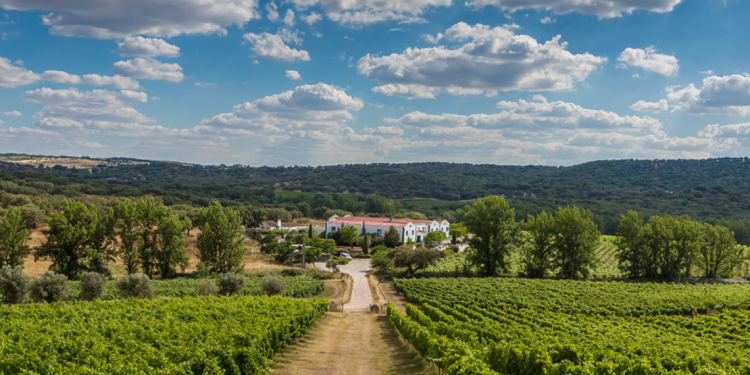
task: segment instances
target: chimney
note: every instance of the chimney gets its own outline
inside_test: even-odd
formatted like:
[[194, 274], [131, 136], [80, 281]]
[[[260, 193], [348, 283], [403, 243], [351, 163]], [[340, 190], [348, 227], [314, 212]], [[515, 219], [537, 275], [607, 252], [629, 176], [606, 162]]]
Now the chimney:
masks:
[[393, 217], [390, 217], [389, 222], [390, 223], [394, 222], [393, 221]]
[[279, 218], [277, 221], [277, 228], [280, 229], [281, 229], [281, 221]]

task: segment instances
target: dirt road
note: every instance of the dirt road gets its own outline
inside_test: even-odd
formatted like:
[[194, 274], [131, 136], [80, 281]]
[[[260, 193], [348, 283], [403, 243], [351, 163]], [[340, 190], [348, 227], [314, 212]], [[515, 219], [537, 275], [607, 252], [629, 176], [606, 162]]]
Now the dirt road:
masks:
[[[352, 275], [353, 285], [353, 290], [351, 300], [344, 306], [344, 310], [348, 312], [363, 311], [368, 311], [370, 306], [373, 302], [372, 296], [367, 279], [365, 275], [370, 268], [370, 259], [353, 259], [349, 264], [338, 266], [342, 273], [346, 273]], [[321, 269], [325, 269], [325, 263], [315, 263], [315, 266]]]
[[353, 313], [330, 313], [320, 319], [306, 335], [287, 349], [283, 357], [276, 355], [271, 366], [271, 374], [288, 375], [370, 375], [393, 374], [435, 374], [413, 349], [407, 346], [397, 335], [385, 315], [373, 314], [366, 312], [355, 312]]

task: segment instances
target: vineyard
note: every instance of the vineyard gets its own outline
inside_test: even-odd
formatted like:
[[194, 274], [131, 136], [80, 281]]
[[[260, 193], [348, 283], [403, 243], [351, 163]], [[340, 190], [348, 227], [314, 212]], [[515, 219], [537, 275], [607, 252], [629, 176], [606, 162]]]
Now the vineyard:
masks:
[[46, 374], [254, 374], [263, 371], [273, 354], [283, 350], [294, 338], [307, 330], [318, 317], [326, 312], [327, 300], [298, 300], [275, 297], [245, 297], [194, 297], [147, 300], [129, 300], [68, 303], [15, 305], [0, 306], [0, 373], [7, 374], [29, 373]]
[[421, 310], [408, 303], [405, 316], [391, 305], [387, 311], [391, 320], [404, 337], [420, 352], [449, 374], [654, 374], [659, 373], [746, 374], [750, 368], [750, 352], [745, 333], [750, 324], [750, 285], [696, 285], [674, 284], [507, 279], [445, 279], [396, 279], [396, 286], [410, 301], [421, 305]]
[[[210, 279], [169, 279], [165, 280], [152, 280], [151, 283], [153, 287], [155, 297], [175, 297], [198, 296], [197, 287], [199, 283], [206, 281], [210, 281]], [[284, 295], [291, 297], [307, 297], [316, 295], [322, 292], [324, 288], [323, 281], [313, 279], [309, 277], [301, 276], [299, 277], [287, 277], [283, 278], [287, 286]], [[262, 294], [261, 286], [262, 278], [258, 277], [248, 277], [246, 280], [246, 287], [239, 293], [242, 295], [249, 295], [256, 296]], [[115, 285], [116, 281], [108, 281], [105, 293], [102, 299], [107, 300], [112, 300], [120, 298], [117, 289]], [[69, 289], [68, 300], [77, 300], [80, 293], [80, 283], [72, 280], [69, 284]]]

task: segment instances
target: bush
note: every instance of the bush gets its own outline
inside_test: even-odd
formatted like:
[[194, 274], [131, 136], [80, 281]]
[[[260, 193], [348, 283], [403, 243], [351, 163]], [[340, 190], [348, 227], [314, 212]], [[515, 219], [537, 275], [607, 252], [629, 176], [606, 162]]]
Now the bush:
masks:
[[340, 265], [345, 265], [349, 263], [350, 262], [349, 260], [345, 258], [341, 258], [334, 256], [333, 255], [332, 260], [335, 262]]
[[12, 267], [6, 266], [0, 269], [0, 293], [3, 297], [3, 302], [14, 304], [22, 303], [26, 298], [28, 291], [30, 279], [28, 275], [24, 274], [21, 266]]
[[371, 250], [371, 254], [375, 254], [382, 251], [387, 252], [391, 249], [383, 245], [379, 245], [374, 247]]
[[232, 273], [223, 273], [216, 276], [216, 282], [218, 287], [218, 291], [220, 295], [230, 296], [236, 294], [240, 292], [244, 289], [246, 281], [244, 276]]
[[355, 255], [351, 257], [356, 258], [363, 258], [368, 259], [372, 258], [372, 254], [355, 254]]
[[67, 286], [68, 278], [64, 275], [55, 273], [47, 270], [43, 275], [35, 278], [31, 281], [30, 288], [30, 294], [31, 298], [37, 301], [42, 301], [50, 303], [65, 300], [67, 293]]
[[219, 287], [214, 283], [206, 280], [201, 282], [197, 286], [197, 294], [205, 296], [213, 296], [218, 295], [219, 291]]
[[333, 259], [331, 259], [327, 261], [326, 266], [332, 273], [339, 273], [340, 271], [338, 267], [338, 263]]
[[97, 299], [101, 299], [104, 294], [106, 287], [106, 279], [103, 274], [96, 272], [87, 272], [79, 276], [81, 290], [80, 294], [80, 298], [89, 301]]
[[299, 269], [285, 269], [281, 271], [281, 275], [285, 277], [291, 277], [302, 276], [305, 274], [305, 270]]
[[148, 275], [138, 273], [125, 276], [119, 280], [116, 284], [121, 296], [125, 298], [146, 298], [150, 299], [153, 298], [153, 290]]
[[91, 259], [89, 263], [89, 270], [100, 274], [108, 278], [111, 274], [108, 261], [106, 256], [96, 256]]
[[373, 256], [370, 262], [371, 267], [386, 270], [391, 270], [394, 266], [394, 262], [392, 258], [388, 257], [388, 251], [377, 251]]
[[284, 291], [286, 287], [286, 282], [281, 278], [273, 276], [267, 276], [262, 279], [261, 287], [263, 292], [268, 295], [283, 295]]

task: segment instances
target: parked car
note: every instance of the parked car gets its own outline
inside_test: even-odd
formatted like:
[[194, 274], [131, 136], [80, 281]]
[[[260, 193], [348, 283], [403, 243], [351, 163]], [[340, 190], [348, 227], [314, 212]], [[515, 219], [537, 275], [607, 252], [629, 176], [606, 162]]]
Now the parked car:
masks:
[[347, 253], [340, 253], [339, 256], [340, 258], [344, 258], [350, 261], [352, 260], [352, 257]]

